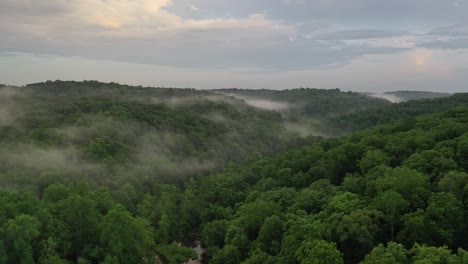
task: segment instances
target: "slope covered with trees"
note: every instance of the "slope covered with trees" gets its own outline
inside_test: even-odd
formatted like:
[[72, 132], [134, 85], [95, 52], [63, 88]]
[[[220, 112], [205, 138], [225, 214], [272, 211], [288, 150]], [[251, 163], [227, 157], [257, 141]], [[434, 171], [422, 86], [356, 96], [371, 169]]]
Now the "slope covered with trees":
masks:
[[256, 106], [274, 110], [281, 113], [286, 122], [286, 126], [303, 134], [311, 134], [332, 137], [342, 136], [354, 132], [407, 117], [413, 117], [425, 114], [442, 112], [455, 107], [465, 105], [468, 100], [468, 94], [462, 93], [454, 95], [439, 93], [403, 91], [384, 93], [388, 95], [401, 96], [407, 102], [393, 103], [381, 98], [372, 97], [366, 94], [351, 92], [343, 92], [338, 89], [329, 90], [301, 88], [281, 91], [269, 90], [228, 89], [216, 90], [220, 93], [233, 96], [243, 100], [247, 103]]
[[1, 191], [2, 206], [0, 214], [2, 238], [0, 248], [5, 263], [30, 263], [34, 260], [44, 263], [63, 263], [67, 261], [115, 263], [152, 263], [155, 253], [169, 263], [178, 263], [195, 254], [174, 242], [201, 238], [206, 248], [211, 263], [463, 263], [467, 256], [466, 226], [468, 175], [468, 108], [452, 110], [442, 114], [420, 117], [409, 122], [404, 120], [339, 139], [319, 139], [307, 146], [272, 157], [232, 167], [220, 174], [188, 181], [183, 188], [166, 184], [157, 184], [149, 191], [144, 193], [127, 185], [125, 190], [91, 187], [87, 184], [75, 184], [68, 186], [56, 183], [46, 187], [39, 197], [32, 193]]
[[[191, 89], [151, 88], [125, 86], [114, 83], [102, 83], [93, 81], [77, 82], [50, 81], [19, 87], [0, 87], [0, 156], [3, 161], [0, 165], [0, 182], [4, 188], [21, 188], [42, 186], [58, 181], [69, 183], [84, 180], [100, 185], [120, 185], [134, 180], [150, 182], [172, 182], [198, 175], [205, 175], [220, 171], [228, 163], [249, 160], [264, 155], [268, 156], [306, 143], [305, 133], [290, 125], [290, 120], [285, 114], [248, 105], [242, 100], [208, 91], [199, 91]], [[313, 107], [314, 117], [336, 116], [344, 113], [346, 108], [358, 105], [361, 109], [379, 106], [383, 101], [366, 98], [353, 93], [345, 93], [335, 90], [298, 89], [287, 92], [289, 102], [294, 105], [302, 105], [305, 99], [312, 100], [304, 107], [309, 107], [316, 102], [321, 102]], [[341, 108], [334, 107], [343, 103]], [[296, 121], [303, 126], [302, 121]]]
[[[193, 241], [200, 240], [206, 249], [204, 259], [210, 263], [365, 263], [465, 263], [468, 259], [468, 227], [465, 220], [468, 215], [468, 106], [463, 96], [402, 104], [402, 110], [387, 120], [398, 120], [339, 138], [308, 137], [304, 139], [284, 128], [284, 119], [279, 113], [251, 107], [236, 99], [207, 92], [187, 89], [150, 89], [92, 82], [53, 82], [25, 87], [0, 88], [0, 122], [0, 263], [181, 263], [197, 255], [189, 248]], [[272, 155], [287, 148], [292, 150]], [[435, 111], [434, 102], [441, 102]]]
[[377, 125], [383, 124], [400, 119], [409, 118], [426, 114], [435, 113], [446, 111], [452, 108], [466, 106], [468, 99], [468, 93], [459, 93], [447, 97], [439, 98], [433, 98], [417, 100], [388, 105], [389, 106], [380, 107], [371, 111], [362, 110], [352, 113], [329, 119], [324, 122], [325, 129], [329, 129], [329, 133], [336, 134], [345, 134], [368, 128]]
[[222, 174], [202, 179], [198, 192], [204, 208], [201, 213], [202, 237], [212, 258], [210, 263], [294, 263], [365, 263], [464, 263], [467, 259], [467, 245], [468, 228], [466, 222], [468, 199], [468, 107], [440, 114], [404, 120], [378, 127], [340, 139], [321, 140], [306, 147], [252, 163], [247, 166], [231, 168]]
[[173, 182], [193, 176], [209, 174], [220, 170], [230, 162], [237, 162], [264, 155], [271, 155], [307, 142], [297, 134], [284, 128], [282, 116], [278, 113], [249, 106], [235, 99], [191, 89], [144, 88], [94, 82], [62, 82], [58, 81], [19, 87], [0, 87], [0, 147], [0, 182], [2, 187], [24, 188], [29, 185], [34, 188], [52, 182], [61, 181], [70, 183], [84, 180], [99, 185], [119, 185], [135, 180], [139, 182]]
[[330, 90], [310, 88], [300, 88], [277, 91], [264, 89], [259, 90], [239, 89], [227, 89], [215, 90], [219, 93], [232, 96], [240, 99], [251, 105], [258, 107], [277, 111], [282, 114], [287, 128], [303, 135], [320, 135], [326, 137], [335, 137], [343, 134], [337, 127], [335, 123], [330, 124], [329, 119], [339, 119], [339, 118], [361, 110], [366, 111], [392, 105], [389, 101], [383, 99], [375, 98], [363, 94], [352, 92], [343, 92], [339, 89], [334, 89]]
[[272, 102], [277, 102], [286, 104], [280, 110], [290, 118], [297, 118], [301, 116], [305, 116], [322, 120], [347, 114], [360, 110], [367, 110], [392, 104], [384, 99], [372, 98], [366, 95], [354, 92], [343, 92], [339, 89], [334, 89], [328, 90], [324, 89], [304, 88], [297, 88], [299, 89], [273, 90], [262, 89], [258, 90], [244, 89], [227, 89], [215, 90], [221, 93], [238, 97], [248, 102], [255, 99], [262, 100], [268, 100]]

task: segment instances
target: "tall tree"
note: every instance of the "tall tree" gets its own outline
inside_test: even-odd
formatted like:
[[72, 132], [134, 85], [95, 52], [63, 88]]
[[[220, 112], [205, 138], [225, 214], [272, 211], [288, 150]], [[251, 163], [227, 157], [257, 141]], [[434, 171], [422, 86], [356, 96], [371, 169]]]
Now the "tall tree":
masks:
[[153, 230], [148, 221], [142, 218], [134, 217], [121, 205], [116, 205], [104, 218], [100, 226], [100, 245], [104, 253], [107, 260], [114, 260], [118, 263], [124, 264], [127, 263], [152, 263], [154, 258], [154, 251]]
[[40, 222], [35, 218], [28, 215], [22, 214], [12, 219], [11, 219], [5, 224], [4, 228], [6, 235], [7, 239], [13, 243], [13, 249], [9, 262], [14, 263], [34, 264], [33, 256], [32, 241], [40, 235]]

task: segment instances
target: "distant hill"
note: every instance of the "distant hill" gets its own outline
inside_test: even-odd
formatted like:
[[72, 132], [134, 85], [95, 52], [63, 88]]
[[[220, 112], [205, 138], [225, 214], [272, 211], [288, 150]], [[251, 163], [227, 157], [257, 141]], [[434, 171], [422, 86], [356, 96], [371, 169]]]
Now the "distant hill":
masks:
[[412, 100], [379, 108], [372, 111], [359, 111], [339, 117], [330, 119], [324, 125], [325, 129], [332, 129], [327, 133], [334, 134], [344, 134], [368, 128], [376, 125], [385, 124], [403, 118], [410, 118], [422, 115], [446, 111], [452, 108], [463, 107], [468, 107], [468, 93], [459, 93], [447, 97], [431, 98], [416, 100]]
[[450, 93], [440, 93], [421, 91], [395, 91], [393, 92], [386, 92], [382, 94], [370, 93], [367, 94], [370, 96], [376, 98], [380, 98], [385, 99], [393, 103], [398, 103], [413, 100], [425, 99], [436, 98], [447, 97], [451, 95]]
[[347, 114], [361, 110], [370, 109], [390, 105], [387, 101], [376, 98], [371, 98], [363, 94], [355, 92], [344, 92], [338, 89], [296, 88], [298, 89], [275, 90], [261, 89], [257, 90], [245, 89], [225, 89], [215, 90], [216, 92], [242, 99], [247, 103], [256, 107], [279, 111], [289, 116], [306, 115], [310, 117], [318, 118], [322, 119]]
[[296, 88], [298, 89], [276, 90], [272, 90], [262, 89], [258, 90], [240, 89], [226, 89], [214, 90], [217, 92], [225, 95], [229, 95], [242, 100], [248, 104], [263, 109], [275, 110], [281, 113], [285, 121], [286, 127], [303, 135], [313, 134], [328, 137], [337, 135], [334, 133], [328, 133], [324, 126], [327, 120], [337, 118], [361, 111], [368, 111], [391, 105], [389, 101], [383, 99], [370, 97], [364, 94], [353, 92], [344, 92], [339, 89]]

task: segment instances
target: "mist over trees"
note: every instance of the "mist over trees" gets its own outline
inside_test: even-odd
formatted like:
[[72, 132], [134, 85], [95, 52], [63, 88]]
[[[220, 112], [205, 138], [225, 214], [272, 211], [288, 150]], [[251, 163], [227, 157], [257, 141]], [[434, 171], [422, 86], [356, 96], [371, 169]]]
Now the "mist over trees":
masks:
[[18, 184], [25, 187], [21, 181], [24, 176], [34, 187], [47, 185], [47, 181], [64, 181], [70, 183], [77, 180], [84, 180], [97, 185], [120, 185], [133, 179], [140, 181], [175, 182], [193, 176], [209, 174], [218, 171], [230, 162], [237, 162], [261, 155], [270, 155], [304, 143], [305, 139], [283, 127], [281, 114], [248, 106], [239, 101], [206, 92], [190, 89], [134, 88], [111, 84], [92, 82], [77, 83], [73, 82], [52, 82], [24, 87], [9, 87], [1, 89], [2, 111], [2, 127], [0, 137], [2, 163], [0, 180], [11, 185]]
[[198, 254], [190, 248], [199, 240], [206, 251], [203, 257], [205, 263], [448, 263], [465, 263], [468, 259], [468, 227], [465, 220], [468, 214], [468, 94], [457, 94], [449, 97], [411, 101], [397, 104], [359, 94], [337, 90], [297, 89], [278, 92], [269, 90], [251, 91], [235, 89], [211, 91], [188, 89], [133, 87], [111, 83], [54, 81], [19, 87], [0, 86], [0, 263], [182, 263]]

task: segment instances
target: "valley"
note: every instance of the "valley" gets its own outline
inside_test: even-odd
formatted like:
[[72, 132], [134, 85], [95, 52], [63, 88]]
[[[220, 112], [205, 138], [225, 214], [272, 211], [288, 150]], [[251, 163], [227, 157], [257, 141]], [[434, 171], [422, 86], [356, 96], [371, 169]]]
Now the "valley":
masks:
[[151, 263], [155, 255], [164, 263], [183, 263], [198, 256], [190, 247], [193, 241], [200, 241], [204, 250], [203, 261], [209, 263], [304, 263], [308, 259], [322, 259], [322, 263], [380, 263], [387, 258], [397, 263], [436, 258], [452, 263], [459, 263], [466, 258], [466, 213], [468, 178], [467, 170], [468, 94], [393, 103], [357, 93], [304, 88], [281, 91], [216, 90], [134, 87], [112, 83], [55, 81], [18, 87], [4, 86], [0, 88], [0, 189], [1, 263], [20, 262], [30, 258], [44, 263]]

